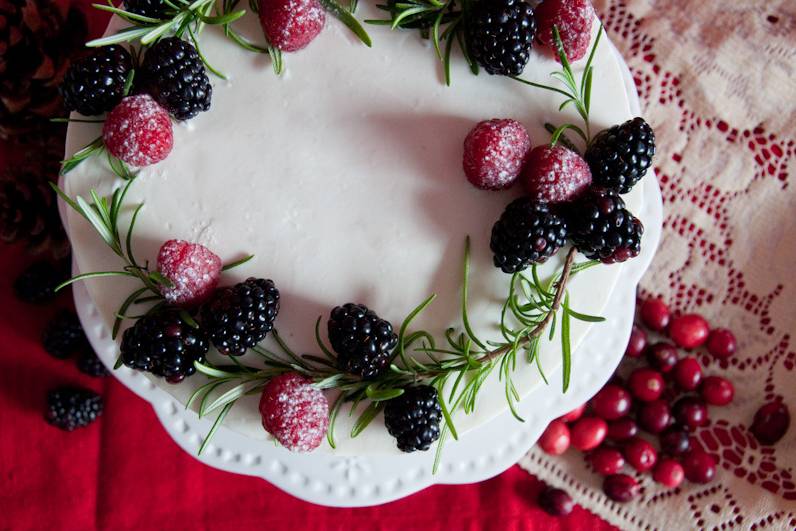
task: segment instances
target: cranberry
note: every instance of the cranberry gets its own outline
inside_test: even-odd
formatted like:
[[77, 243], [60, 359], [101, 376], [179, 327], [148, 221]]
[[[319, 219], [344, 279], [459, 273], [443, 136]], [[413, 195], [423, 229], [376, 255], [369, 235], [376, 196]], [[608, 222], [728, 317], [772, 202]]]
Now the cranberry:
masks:
[[575, 422], [571, 429], [571, 441], [572, 445], [579, 450], [584, 451], [592, 450], [600, 445], [606, 437], [607, 429], [607, 425], [604, 420], [596, 417], [584, 417]]
[[679, 456], [684, 454], [690, 450], [690, 439], [688, 433], [680, 427], [674, 427], [667, 430], [660, 435], [659, 440], [662, 452], [672, 456]]
[[709, 332], [709, 324], [704, 318], [697, 314], [687, 314], [676, 318], [671, 322], [668, 332], [670, 337], [676, 345], [686, 349], [693, 349], [699, 347], [704, 344], [707, 340]]
[[678, 361], [673, 370], [673, 376], [674, 380], [681, 389], [688, 391], [692, 391], [697, 389], [702, 379], [702, 370], [700, 365], [696, 358], [689, 356]]
[[634, 397], [641, 401], [653, 401], [659, 399], [665, 387], [664, 381], [660, 372], [647, 368], [640, 368], [633, 371], [630, 376], [629, 381], [629, 387]]
[[625, 389], [616, 385], [609, 384], [599, 391], [591, 400], [591, 405], [596, 415], [606, 420], [615, 420], [624, 416], [629, 412], [631, 405], [631, 396]]
[[702, 484], [708, 483], [714, 479], [716, 472], [716, 464], [714, 459], [710, 455], [703, 451], [699, 450], [692, 450], [683, 456], [682, 464], [686, 478], [692, 482]]
[[540, 438], [538, 444], [544, 452], [550, 455], [561, 455], [569, 448], [571, 436], [568, 426], [562, 420], [554, 420], [548, 426]]
[[705, 403], [701, 400], [695, 397], [688, 396], [678, 400], [674, 405], [674, 417], [679, 423], [691, 429], [703, 426], [708, 423], [708, 412]]
[[628, 344], [626, 349], [625, 356], [632, 358], [636, 358], [640, 357], [647, 344], [647, 334], [643, 329], [636, 325], [634, 325], [632, 329]]
[[670, 312], [668, 306], [660, 299], [649, 299], [642, 304], [641, 309], [641, 318], [645, 325], [651, 329], [659, 332], [665, 330], [669, 323], [670, 319]]
[[624, 448], [624, 455], [628, 463], [638, 471], [643, 472], [649, 471], [655, 464], [657, 460], [657, 453], [653, 445], [648, 441], [640, 437], [635, 437], [628, 442]]
[[660, 400], [655, 400], [642, 405], [638, 412], [638, 421], [642, 429], [655, 434], [660, 433], [669, 426], [671, 419], [670, 409], [666, 401]]
[[567, 423], [573, 422], [579, 419], [582, 415], [586, 407], [586, 403], [567, 413], [558, 419], [564, 422]]
[[679, 357], [678, 352], [675, 346], [669, 343], [664, 342], [660, 342], [649, 347], [646, 352], [647, 362], [654, 368], [663, 373], [667, 373], [673, 369], [677, 362]]
[[603, 485], [603, 490], [610, 499], [617, 502], [624, 503], [628, 502], [635, 498], [639, 492], [639, 487], [637, 481], [632, 477], [626, 474], [614, 474], [605, 478]]
[[601, 475], [611, 475], [617, 473], [623, 468], [625, 461], [620, 451], [614, 448], [602, 447], [597, 449], [589, 455], [588, 460], [595, 472]]
[[637, 435], [638, 429], [636, 422], [632, 419], [627, 417], [613, 421], [608, 424], [607, 437], [615, 441], [625, 441]]
[[539, 495], [538, 502], [540, 506], [544, 511], [553, 516], [565, 516], [571, 513], [574, 507], [574, 502], [568, 493], [561, 489], [546, 487]]
[[676, 488], [681, 484], [684, 478], [684, 468], [677, 460], [669, 458], [660, 461], [656, 466], [653, 472], [653, 479], [657, 482], [669, 488]]
[[710, 376], [703, 379], [701, 384], [700, 391], [702, 398], [709, 404], [719, 406], [723, 406], [729, 404], [734, 399], [734, 386], [730, 381], [724, 378], [716, 376]]
[[782, 401], [775, 401], [764, 405], [755, 414], [751, 430], [760, 443], [764, 445], [772, 445], [779, 441], [785, 434], [789, 428], [790, 420], [790, 415], [787, 407]]
[[725, 359], [733, 355], [737, 348], [736, 338], [730, 330], [722, 328], [718, 328], [710, 332], [707, 343], [707, 348], [711, 355], [720, 359]]

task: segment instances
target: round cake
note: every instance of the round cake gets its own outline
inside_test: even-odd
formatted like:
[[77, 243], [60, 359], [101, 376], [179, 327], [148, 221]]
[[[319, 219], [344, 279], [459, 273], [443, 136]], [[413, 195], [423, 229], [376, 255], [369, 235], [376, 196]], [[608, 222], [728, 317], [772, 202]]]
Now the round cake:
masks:
[[[488, 341], [501, 341], [500, 319], [512, 277], [494, 266], [490, 241], [491, 229], [509, 203], [526, 193], [521, 183], [503, 191], [482, 191], [469, 184], [462, 169], [463, 141], [478, 121], [510, 117], [526, 127], [533, 147], [550, 143], [551, 135], [544, 124], [581, 123], [574, 104], [559, 111], [563, 95], [483, 71], [474, 76], [461, 52], [455, 49], [450, 60], [450, 87], [433, 45], [416, 31], [367, 24], [373, 47], [365, 46], [342, 22], [329, 16], [322, 31], [303, 51], [283, 54], [284, 72], [276, 76], [267, 54], [255, 54], [231, 44], [221, 27], [207, 26], [197, 38], [203, 55], [227, 79], [211, 76], [212, 105], [191, 120], [173, 122], [173, 149], [165, 160], [139, 168], [118, 215], [123, 238], [139, 203], [131, 244], [140, 263], [154, 269], [162, 244], [174, 239], [198, 243], [212, 250], [226, 264], [253, 254], [253, 259], [222, 274], [221, 286], [231, 286], [250, 277], [271, 279], [279, 292], [279, 310], [273, 327], [294, 353], [320, 356], [315, 327], [320, 317], [320, 339], [328, 345], [326, 326], [332, 309], [350, 302], [365, 305], [399, 332], [402, 321], [433, 294], [436, 298], [412, 321], [409, 330], [426, 330], [443, 346], [449, 327], [458, 335], [466, 324]], [[632, 119], [618, 59], [604, 36], [592, 59], [590, 126], [592, 134]], [[316, 451], [346, 454], [398, 453], [396, 445], [380, 416], [355, 438], [349, 435], [369, 401], [362, 399], [351, 416], [346, 404], [336, 419], [336, 448], [325, 441]], [[77, 210], [66, 208], [65, 219], [78, 273], [118, 271], [125, 265]], [[542, 367], [551, 392], [560, 392], [563, 351], [559, 325], [551, 341], [545, 332], [533, 365], [518, 357], [512, 376], [518, 400], [545, 385]], [[622, 282], [623, 263], [597, 265], [575, 275], [567, 285], [568, 307], [584, 315], [599, 315], [617, 283]], [[126, 183], [103, 154], [87, 158], [63, 176], [62, 189], [69, 198], [110, 195]], [[466, 413], [459, 407], [451, 413], [459, 436], [508, 409], [504, 381], [496, 369], [481, 384], [476, 407]], [[110, 330], [125, 299], [140, 286], [139, 278], [114, 276], [85, 279], [88, 292]], [[225, 416], [224, 425], [253, 438], [266, 439], [256, 394], [242, 396]], [[536, 45], [521, 77], [528, 82], [558, 86], [551, 74], [563, 68], [545, 48]], [[101, 135], [102, 123], [73, 122], [68, 128], [67, 159]], [[200, 373], [174, 384], [152, 374], [151, 381], [184, 403], [209, 379]], [[258, 16], [248, 14], [234, 23], [237, 32], [252, 42], [264, 41]], [[566, 320], [575, 371], [579, 344], [594, 322]], [[566, 248], [537, 268], [544, 283], [564, 267]], [[462, 322], [463, 271], [467, 238], [470, 249], [467, 323]], [[355, 13], [359, 20], [386, 18], [384, 10], [363, 1]], [[640, 187], [621, 195], [629, 211], [640, 212], [643, 199]], [[235, 360], [245, 366], [263, 368], [262, 357], [250, 352]], [[230, 364], [229, 358], [211, 349], [207, 358], [217, 366]], [[128, 23], [114, 17], [105, 35], [113, 35]], [[576, 79], [582, 78], [585, 57], [571, 64]], [[127, 317], [143, 314], [147, 305], [128, 307]], [[263, 343], [265, 349], [278, 350], [271, 332]], [[594, 44], [600, 27], [595, 19], [589, 41]], [[332, 405], [339, 391], [323, 391]], [[121, 332], [135, 323], [130, 317], [121, 325]]]

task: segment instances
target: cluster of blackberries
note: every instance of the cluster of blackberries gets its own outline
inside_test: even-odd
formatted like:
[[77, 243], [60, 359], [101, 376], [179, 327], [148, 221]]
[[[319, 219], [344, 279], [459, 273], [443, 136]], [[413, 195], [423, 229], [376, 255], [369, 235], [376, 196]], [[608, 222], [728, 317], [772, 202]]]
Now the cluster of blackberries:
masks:
[[233, 286], [217, 289], [209, 300], [200, 309], [196, 319], [186, 317], [186, 310], [167, 308], [142, 318], [124, 332], [120, 349], [122, 362], [130, 368], [147, 371], [164, 378], [171, 383], [178, 383], [195, 372], [195, 362], [203, 362], [212, 342], [220, 353], [232, 356], [240, 356], [263, 340], [272, 327], [279, 310], [280, 294], [272, 280], [250, 278]]
[[[399, 339], [389, 322], [380, 318], [376, 313], [361, 304], [347, 303], [332, 310], [327, 324], [329, 341], [337, 355], [338, 370], [358, 376], [365, 380], [374, 380], [388, 371]], [[425, 451], [439, 438], [442, 415], [436, 388], [426, 385], [414, 385], [405, 388], [400, 396], [386, 402], [384, 413], [386, 426], [389, 432], [397, 441], [398, 448], [404, 452]]]
[[558, 204], [550, 204], [525, 197], [516, 200], [509, 205], [493, 227], [490, 246], [494, 254], [494, 265], [508, 274], [521, 271], [533, 264], [542, 263], [555, 253], [569, 240], [578, 250], [589, 258], [608, 263], [622, 262], [640, 254], [643, 224], [626, 207], [620, 194], [627, 193], [648, 172], [655, 150], [655, 141], [652, 129], [642, 118], [636, 118], [601, 132], [590, 143], [584, 156], [591, 172], [592, 187], [571, 201]]
[[[98, 115], [110, 111], [119, 104], [129, 91], [148, 94], [177, 120], [187, 120], [210, 108], [212, 90], [205, 66], [198, 52], [191, 43], [176, 37], [167, 37], [160, 40], [147, 50], [139, 67], [135, 68], [131, 54], [124, 47], [117, 45], [100, 47], [90, 55], [72, 64], [60, 88], [66, 109], [88, 116]], [[159, 13], [151, 12], [163, 7], [161, 2], [150, 2], [139, 0], [127, 2], [131, 11], [151, 16]], [[128, 80], [135, 69], [134, 86], [128, 87]]]

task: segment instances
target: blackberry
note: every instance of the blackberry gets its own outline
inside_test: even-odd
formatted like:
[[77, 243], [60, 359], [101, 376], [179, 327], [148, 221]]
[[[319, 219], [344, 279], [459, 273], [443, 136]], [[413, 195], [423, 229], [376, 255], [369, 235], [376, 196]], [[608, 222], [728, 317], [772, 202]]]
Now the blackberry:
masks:
[[149, 94], [177, 120], [187, 120], [210, 108], [212, 89], [203, 63], [195, 48], [189, 43], [177, 37], [168, 37], [160, 40], [147, 51], [141, 66], [138, 89]]
[[21, 301], [34, 304], [44, 304], [56, 298], [55, 288], [70, 277], [65, 263], [54, 264], [47, 261], [41, 261], [33, 264], [23, 271], [13, 284], [15, 294]]
[[273, 327], [273, 323], [279, 311], [280, 295], [272, 280], [250, 278], [234, 286], [217, 290], [209, 302], [204, 305], [201, 311], [202, 322], [214, 346], [223, 354], [235, 356], [243, 355], [247, 349], [255, 346], [264, 339]]
[[60, 387], [49, 392], [47, 396], [47, 410], [44, 416], [48, 423], [66, 431], [72, 431], [80, 427], [84, 427], [92, 423], [103, 413], [103, 402], [100, 396], [89, 390], [67, 387]]
[[643, 229], [642, 223], [627, 210], [624, 202], [617, 192], [608, 190], [592, 189], [568, 207], [567, 216], [569, 227], [569, 237], [576, 248], [590, 259], [596, 259], [606, 263], [622, 262], [639, 254]]
[[169, 8], [164, 2], [163, 0], [124, 0], [124, 6], [126, 11], [151, 18], [162, 19], [166, 18]]
[[203, 361], [209, 349], [207, 336], [203, 328], [195, 328], [185, 322], [177, 310], [170, 309], [141, 318], [124, 332], [120, 348], [122, 361], [127, 367], [148, 372], [164, 378], [171, 383], [178, 383], [195, 372], [194, 361]]
[[466, 21], [466, 41], [468, 50], [473, 59], [490, 74], [513, 76], [521, 74], [528, 62], [536, 30], [536, 23], [532, 7], [524, 0], [479, 0], [473, 7]]
[[338, 355], [337, 365], [340, 370], [357, 375], [367, 380], [377, 377], [388, 368], [392, 355], [392, 350], [396, 347], [398, 338], [389, 322], [378, 317], [376, 313], [361, 304], [348, 303], [332, 309], [328, 323], [328, 335], [332, 347]]
[[436, 388], [426, 385], [418, 385], [405, 388], [401, 396], [387, 401], [384, 411], [385, 424], [390, 434], [397, 439], [398, 448], [404, 452], [425, 451], [440, 437], [440, 430], [439, 425], [442, 418], [442, 412]]
[[643, 118], [637, 117], [622, 124], [614, 126], [601, 132], [593, 138], [587, 149], [584, 157], [590, 167], [595, 186], [616, 191], [622, 194], [629, 192], [636, 183], [644, 176], [651, 165], [655, 150], [655, 137], [653, 131]]
[[547, 203], [533, 201], [524, 197], [515, 200], [508, 206], [493, 227], [490, 246], [494, 254], [493, 264], [507, 274], [521, 271], [535, 263], [543, 263], [566, 243], [568, 228], [565, 219], [552, 211]]
[[88, 345], [88, 341], [81, 324], [76, 314], [73, 311], [63, 310], [51, 321], [47, 325], [42, 336], [42, 343], [46, 352], [52, 356], [59, 359], [65, 359], [79, 351], [85, 350]]
[[98, 48], [95, 52], [72, 65], [67, 72], [60, 88], [66, 110], [75, 111], [86, 116], [98, 115], [110, 110], [117, 105], [124, 95], [124, 87], [129, 74], [133, 67], [132, 58], [126, 49], [118, 45], [111, 45]]
[[83, 373], [93, 377], [103, 377], [109, 374], [105, 366], [92, 349], [89, 348], [82, 351], [80, 356], [77, 361], [77, 368]]

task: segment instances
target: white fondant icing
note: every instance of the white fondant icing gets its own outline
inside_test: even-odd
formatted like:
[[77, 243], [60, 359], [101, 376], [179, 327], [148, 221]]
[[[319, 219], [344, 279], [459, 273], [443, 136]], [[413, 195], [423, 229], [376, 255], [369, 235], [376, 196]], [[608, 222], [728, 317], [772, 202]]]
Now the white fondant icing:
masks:
[[[249, 276], [273, 278], [282, 294], [282, 307], [276, 325], [287, 342], [298, 352], [319, 352], [312, 336], [315, 320], [335, 306], [349, 301], [365, 303], [398, 327], [407, 313], [433, 292], [439, 297], [415, 324], [440, 336], [447, 326], [458, 326], [461, 271], [465, 235], [472, 237], [471, 318], [479, 335], [498, 340], [495, 324], [510, 279], [492, 266], [488, 244], [491, 227], [507, 203], [522, 192], [519, 186], [508, 192], [481, 192], [468, 184], [461, 169], [462, 141], [475, 122], [494, 117], [519, 119], [528, 129], [534, 146], [550, 139], [543, 123], [579, 122], [574, 111], [556, 112], [563, 97], [500, 77], [471, 75], [460, 57], [453, 57], [451, 88], [442, 83], [440, 65], [431, 47], [416, 34], [368, 26], [374, 48], [363, 46], [335, 19], [305, 51], [284, 55], [288, 72], [276, 78], [267, 57], [245, 52], [226, 40], [216, 28], [207, 28], [201, 37], [202, 49], [212, 63], [229, 75], [229, 82], [214, 78], [213, 108], [186, 124], [174, 125], [174, 150], [165, 161], [142, 170], [128, 197], [128, 205], [144, 202], [133, 242], [139, 259], [154, 262], [160, 244], [170, 238], [193, 240], [212, 248], [226, 263], [251, 252], [256, 259], [224, 276], [223, 283], [230, 284]], [[619, 65], [606, 45], [595, 55], [591, 121], [595, 131], [628, 119], [631, 115]], [[622, 273], [622, 264], [592, 268], [571, 282], [572, 306], [580, 312], [599, 314]], [[68, 211], [66, 217], [76, 262], [81, 272], [120, 268], [120, 263], [80, 216]], [[339, 454], [398, 452], [379, 419], [357, 439], [347, 437], [354, 420], [341, 413], [336, 430]], [[102, 158], [89, 159], [67, 175], [63, 184], [69, 196], [86, 195], [92, 187], [107, 195], [118, 183]], [[135, 284], [123, 278], [87, 280], [88, 292], [108, 323]], [[455, 416], [460, 434], [507, 409], [502, 386], [494, 373], [483, 389], [475, 414]], [[254, 438], [266, 439], [257, 410], [257, 397], [246, 397], [232, 409], [224, 425]], [[542, 83], [556, 83], [548, 74], [560, 65], [535, 51], [523, 77]], [[72, 123], [65, 150], [68, 156], [100, 134], [98, 125]], [[560, 386], [561, 347], [557, 339], [543, 342], [542, 364], [554, 376], [549, 385]], [[543, 383], [536, 368], [520, 362], [514, 378], [523, 397]], [[192, 389], [206, 381], [197, 375], [176, 386], [152, 377], [154, 383], [185, 402]], [[243, 33], [255, 40], [261, 35], [255, 16], [245, 16]], [[571, 333], [574, 350], [590, 325], [574, 320]], [[640, 188], [625, 197], [630, 209], [638, 212], [642, 201]], [[379, 16], [374, 7], [361, 4], [359, 19]], [[548, 274], [561, 265], [563, 253], [543, 267]], [[119, 225], [126, 227], [131, 212], [128, 208]], [[120, 27], [114, 20], [108, 32]], [[577, 75], [584, 64], [573, 65]], [[334, 451], [326, 445], [317, 451]]]

